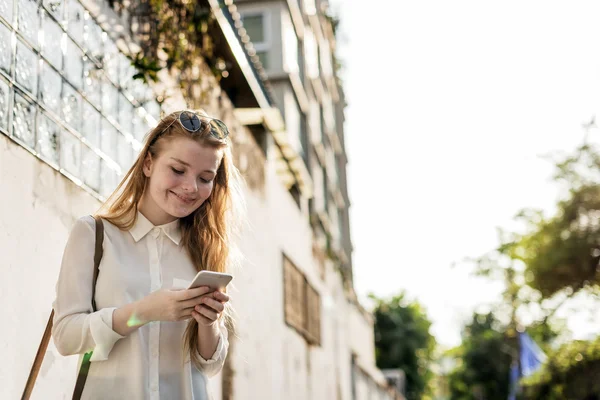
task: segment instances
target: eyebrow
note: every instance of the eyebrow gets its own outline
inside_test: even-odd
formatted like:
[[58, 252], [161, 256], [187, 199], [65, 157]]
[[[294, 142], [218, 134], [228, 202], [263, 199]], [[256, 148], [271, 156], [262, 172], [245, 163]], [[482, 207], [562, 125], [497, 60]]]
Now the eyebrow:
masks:
[[[179, 163], [184, 165], [185, 166], [190, 167], [192, 166], [188, 163], [180, 159], [173, 157], [171, 157], [171, 159]], [[206, 170], [202, 172], [206, 172], [211, 173], [216, 175], [216, 172], [212, 170]]]

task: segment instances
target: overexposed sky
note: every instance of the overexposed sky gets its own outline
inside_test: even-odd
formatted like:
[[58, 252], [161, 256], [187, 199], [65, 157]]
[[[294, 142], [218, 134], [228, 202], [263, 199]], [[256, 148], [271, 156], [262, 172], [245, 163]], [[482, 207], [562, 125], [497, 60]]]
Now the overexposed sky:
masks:
[[352, 232], [354, 247], [355, 288], [363, 300], [368, 292], [387, 297], [403, 289], [424, 304], [434, 324], [432, 330], [439, 342], [447, 346], [459, 344], [462, 322], [470, 316], [474, 307], [495, 300], [500, 287], [471, 277], [469, 268], [462, 259], [481, 255], [497, 246], [496, 227], [509, 227], [514, 214], [524, 206], [552, 210], [558, 190], [550, 180], [552, 165], [540, 157], [554, 150], [572, 150], [583, 138], [582, 124], [600, 111], [600, 1], [477, 1], [331, 0], [331, 4], [343, 20], [338, 43], [347, 97], [346, 128]]

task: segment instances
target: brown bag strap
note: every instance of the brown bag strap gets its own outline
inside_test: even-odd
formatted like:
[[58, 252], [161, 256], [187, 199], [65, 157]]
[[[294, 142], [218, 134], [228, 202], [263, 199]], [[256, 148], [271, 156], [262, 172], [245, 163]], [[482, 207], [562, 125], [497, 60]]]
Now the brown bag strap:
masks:
[[[33, 364], [22, 396], [20, 400], [27, 400], [30, 398], [50, 340], [54, 315], [53, 309], [49, 318]], [[92, 293], [92, 307], [94, 312], [98, 310], [96, 308], [95, 297], [96, 284], [99, 271], [99, 266], [103, 253], [103, 248], [104, 228], [102, 218], [93, 215], [95, 222], [95, 242], [94, 265]], [[73, 394], [73, 400], [80, 400], [90, 366], [90, 359], [93, 352], [89, 352], [84, 355]]]
[[[96, 284], [99, 271], [99, 266], [103, 253], [103, 248], [104, 228], [102, 219], [100, 217], [94, 216], [96, 223], [95, 251], [94, 256], [94, 267], [92, 293], [92, 307], [94, 312], [97, 311], [95, 299]], [[85, 384], [91, 363], [90, 361], [93, 351], [90, 351], [84, 355], [80, 368], [78, 376], [74, 390], [72, 400], [80, 400]]]
[[41, 366], [51, 336], [51, 332], [54, 314], [54, 310], [52, 310], [49, 318], [40, 344], [37, 351], [34, 362], [31, 368], [29, 376], [23, 393], [21, 399], [24, 400], [28, 400], [30, 397]]

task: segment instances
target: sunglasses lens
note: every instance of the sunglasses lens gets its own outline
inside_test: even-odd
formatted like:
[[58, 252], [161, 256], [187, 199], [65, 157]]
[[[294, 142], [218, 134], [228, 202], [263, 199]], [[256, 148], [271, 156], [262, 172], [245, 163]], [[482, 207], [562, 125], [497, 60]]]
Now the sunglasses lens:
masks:
[[220, 139], [225, 139], [229, 134], [228, 128], [226, 126], [223, 122], [217, 119], [210, 120], [211, 134], [214, 136]]
[[201, 127], [201, 122], [197, 115], [193, 113], [189, 112], [182, 112], [179, 117], [182, 125], [185, 129], [191, 132], [197, 132]]

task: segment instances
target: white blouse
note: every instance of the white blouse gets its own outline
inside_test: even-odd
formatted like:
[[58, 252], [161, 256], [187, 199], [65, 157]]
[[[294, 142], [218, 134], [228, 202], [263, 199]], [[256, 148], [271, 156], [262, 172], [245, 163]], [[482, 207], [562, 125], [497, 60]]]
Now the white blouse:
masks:
[[116, 308], [135, 301], [161, 288], [182, 288], [182, 283], [189, 282], [194, 278], [196, 271], [186, 250], [180, 245], [181, 235], [177, 221], [156, 227], [138, 211], [137, 221], [130, 231], [123, 231], [105, 220], [104, 227], [103, 256], [99, 268], [95, 297], [98, 311], [93, 312], [91, 304], [95, 241], [95, 220], [90, 216], [82, 217], [74, 225], [65, 249], [54, 302], [55, 317], [52, 333], [56, 347], [62, 355], [80, 354], [79, 364], [85, 352], [93, 350], [90, 369], [81, 399], [161, 399], [204, 400], [209, 398], [208, 378], [220, 372], [228, 352], [227, 329], [221, 324], [221, 335], [215, 354], [207, 361], [200, 356], [202, 363], [200, 371], [189, 362], [189, 355], [182, 354], [183, 335], [188, 322], [151, 322], [141, 327], [125, 338], [112, 330], [112, 314]]

